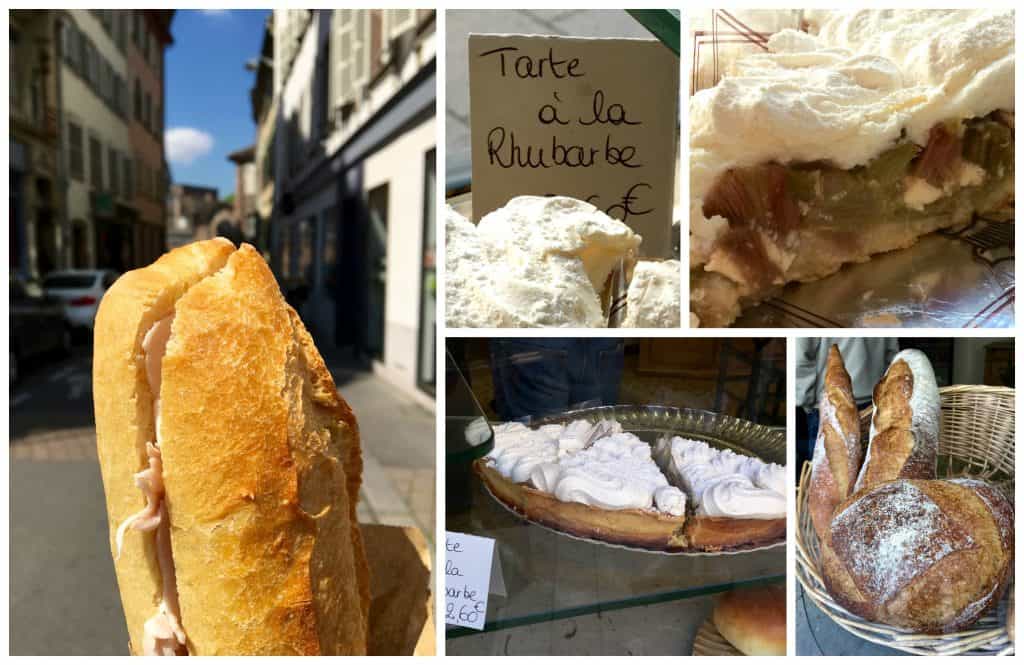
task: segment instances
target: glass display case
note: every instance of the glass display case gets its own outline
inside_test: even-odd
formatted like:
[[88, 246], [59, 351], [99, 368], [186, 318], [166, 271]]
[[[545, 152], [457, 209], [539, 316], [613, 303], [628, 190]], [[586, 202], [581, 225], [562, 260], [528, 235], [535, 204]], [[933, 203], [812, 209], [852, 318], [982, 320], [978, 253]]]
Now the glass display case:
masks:
[[[485, 343], [491, 351], [486, 360], [478, 347], [475, 364], [462, 353], [448, 354], [449, 398], [446, 417], [447, 485], [446, 530], [492, 538], [504, 588], [497, 593], [492, 583], [483, 633], [565, 619], [708, 597], [736, 587], [785, 582], [785, 542], [740, 553], [674, 554], [643, 551], [573, 537], [526, 520], [493, 497], [472, 466], [493, 448], [493, 433], [481, 424], [515, 418], [532, 426], [583, 418], [594, 421], [611, 417], [651, 446], [663, 434], [681, 435], [785, 465], [785, 437], [782, 428], [765, 426], [707, 410], [657, 406], [592, 406], [643, 392], [639, 386], [653, 378], [637, 376], [634, 361], [626, 359], [624, 368], [608, 359], [593, 362], [583, 402], [568, 404], [545, 396], [555, 380], [540, 369], [571, 359], [560, 352], [519, 352], [501, 357], [491, 340]], [[498, 413], [513, 408], [499, 403], [509, 386], [489, 385], [488, 381], [501, 383], [505, 377], [516, 384], [515, 390], [539, 392], [529, 409], [543, 409], [538, 415]], [[480, 631], [448, 625], [445, 634], [449, 640], [478, 635]], [[645, 623], [660, 621], [658, 613], [645, 609]], [[671, 377], [653, 376], [654, 384], [673, 385]], [[662, 620], [675, 621], [668, 613]], [[707, 611], [693, 620], [706, 618]]]

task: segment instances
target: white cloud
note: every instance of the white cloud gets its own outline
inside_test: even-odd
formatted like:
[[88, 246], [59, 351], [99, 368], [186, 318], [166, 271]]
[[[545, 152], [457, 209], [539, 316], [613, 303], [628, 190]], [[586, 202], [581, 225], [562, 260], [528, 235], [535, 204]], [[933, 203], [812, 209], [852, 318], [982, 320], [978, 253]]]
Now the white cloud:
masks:
[[204, 14], [214, 16], [226, 15], [230, 10], [226, 9], [200, 9], [199, 11]]
[[213, 137], [209, 133], [190, 127], [175, 127], [165, 131], [165, 148], [168, 162], [190, 165], [197, 159], [206, 155], [212, 150], [214, 143]]

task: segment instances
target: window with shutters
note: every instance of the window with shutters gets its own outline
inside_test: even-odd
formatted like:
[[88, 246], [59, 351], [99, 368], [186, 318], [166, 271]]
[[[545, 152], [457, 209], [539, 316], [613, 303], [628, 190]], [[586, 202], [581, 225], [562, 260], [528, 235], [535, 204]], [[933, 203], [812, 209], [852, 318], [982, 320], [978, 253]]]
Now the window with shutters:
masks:
[[386, 9], [387, 26], [388, 30], [387, 34], [390, 39], [395, 39], [405, 32], [415, 27], [415, 9]]
[[125, 157], [123, 164], [123, 195], [125, 199], [133, 199], [135, 195], [133, 177], [133, 164], [131, 159]]
[[76, 45], [78, 74], [85, 80], [88, 81], [88, 45], [86, 37], [82, 32], [76, 30]]
[[61, 52], [65, 61], [74, 68], [75, 64], [74, 54], [75, 50], [74, 45], [75, 28], [73, 23], [68, 22], [62, 22], [60, 31], [61, 47]]
[[94, 83], [93, 70], [93, 60], [94, 52], [92, 49], [92, 45], [86, 40], [83, 34], [82, 49], [83, 56], [82, 61], [82, 77], [91, 87]]
[[68, 163], [69, 173], [72, 178], [78, 181], [84, 181], [84, 139], [82, 126], [73, 122], [68, 122]]
[[115, 40], [118, 47], [123, 53], [126, 48], [127, 42], [127, 29], [128, 15], [130, 12], [122, 10], [116, 11], [116, 25]]
[[334, 58], [331, 95], [334, 108], [341, 108], [358, 100], [369, 77], [368, 57], [369, 51], [369, 10], [340, 9], [334, 11], [333, 22], [331, 51]]
[[109, 175], [108, 182], [110, 191], [117, 197], [118, 191], [121, 183], [119, 170], [120, 162], [120, 155], [114, 148], [110, 148], [108, 152], [108, 163]]
[[281, 19], [281, 28], [278, 36], [281, 43], [275, 44], [275, 48], [280, 48], [283, 75], [287, 77], [294, 59], [298, 53], [302, 37], [311, 17], [310, 10], [279, 10], [274, 17]]
[[102, 146], [98, 138], [94, 137], [89, 137], [90, 167], [90, 183], [94, 189], [99, 190], [103, 189], [103, 163]]
[[137, 77], [134, 82], [134, 92], [133, 96], [134, 100], [134, 117], [135, 121], [140, 122], [142, 121], [142, 98], [141, 85], [139, 80]]

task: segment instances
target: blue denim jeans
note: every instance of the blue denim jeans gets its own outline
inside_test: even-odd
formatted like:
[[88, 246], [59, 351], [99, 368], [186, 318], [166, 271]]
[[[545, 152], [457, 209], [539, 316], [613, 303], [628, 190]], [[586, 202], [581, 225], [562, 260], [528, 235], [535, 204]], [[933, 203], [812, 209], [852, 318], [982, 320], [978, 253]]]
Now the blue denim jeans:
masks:
[[623, 372], [624, 344], [621, 339], [605, 338], [580, 339], [574, 338], [507, 338], [491, 340], [490, 347], [496, 411], [503, 420], [518, 420], [541, 417], [577, 408], [616, 404]]

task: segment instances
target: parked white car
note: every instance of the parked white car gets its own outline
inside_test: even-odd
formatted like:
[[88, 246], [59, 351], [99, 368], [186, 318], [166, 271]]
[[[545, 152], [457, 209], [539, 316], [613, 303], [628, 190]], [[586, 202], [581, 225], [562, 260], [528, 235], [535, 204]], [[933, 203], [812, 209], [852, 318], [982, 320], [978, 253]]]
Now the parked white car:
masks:
[[92, 330], [99, 303], [108, 288], [115, 282], [119, 275], [116, 271], [98, 270], [66, 270], [49, 273], [44, 279], [43, 288], [47, 296], [58, 299], [63, 303], [66, 321], [74, 328]]

